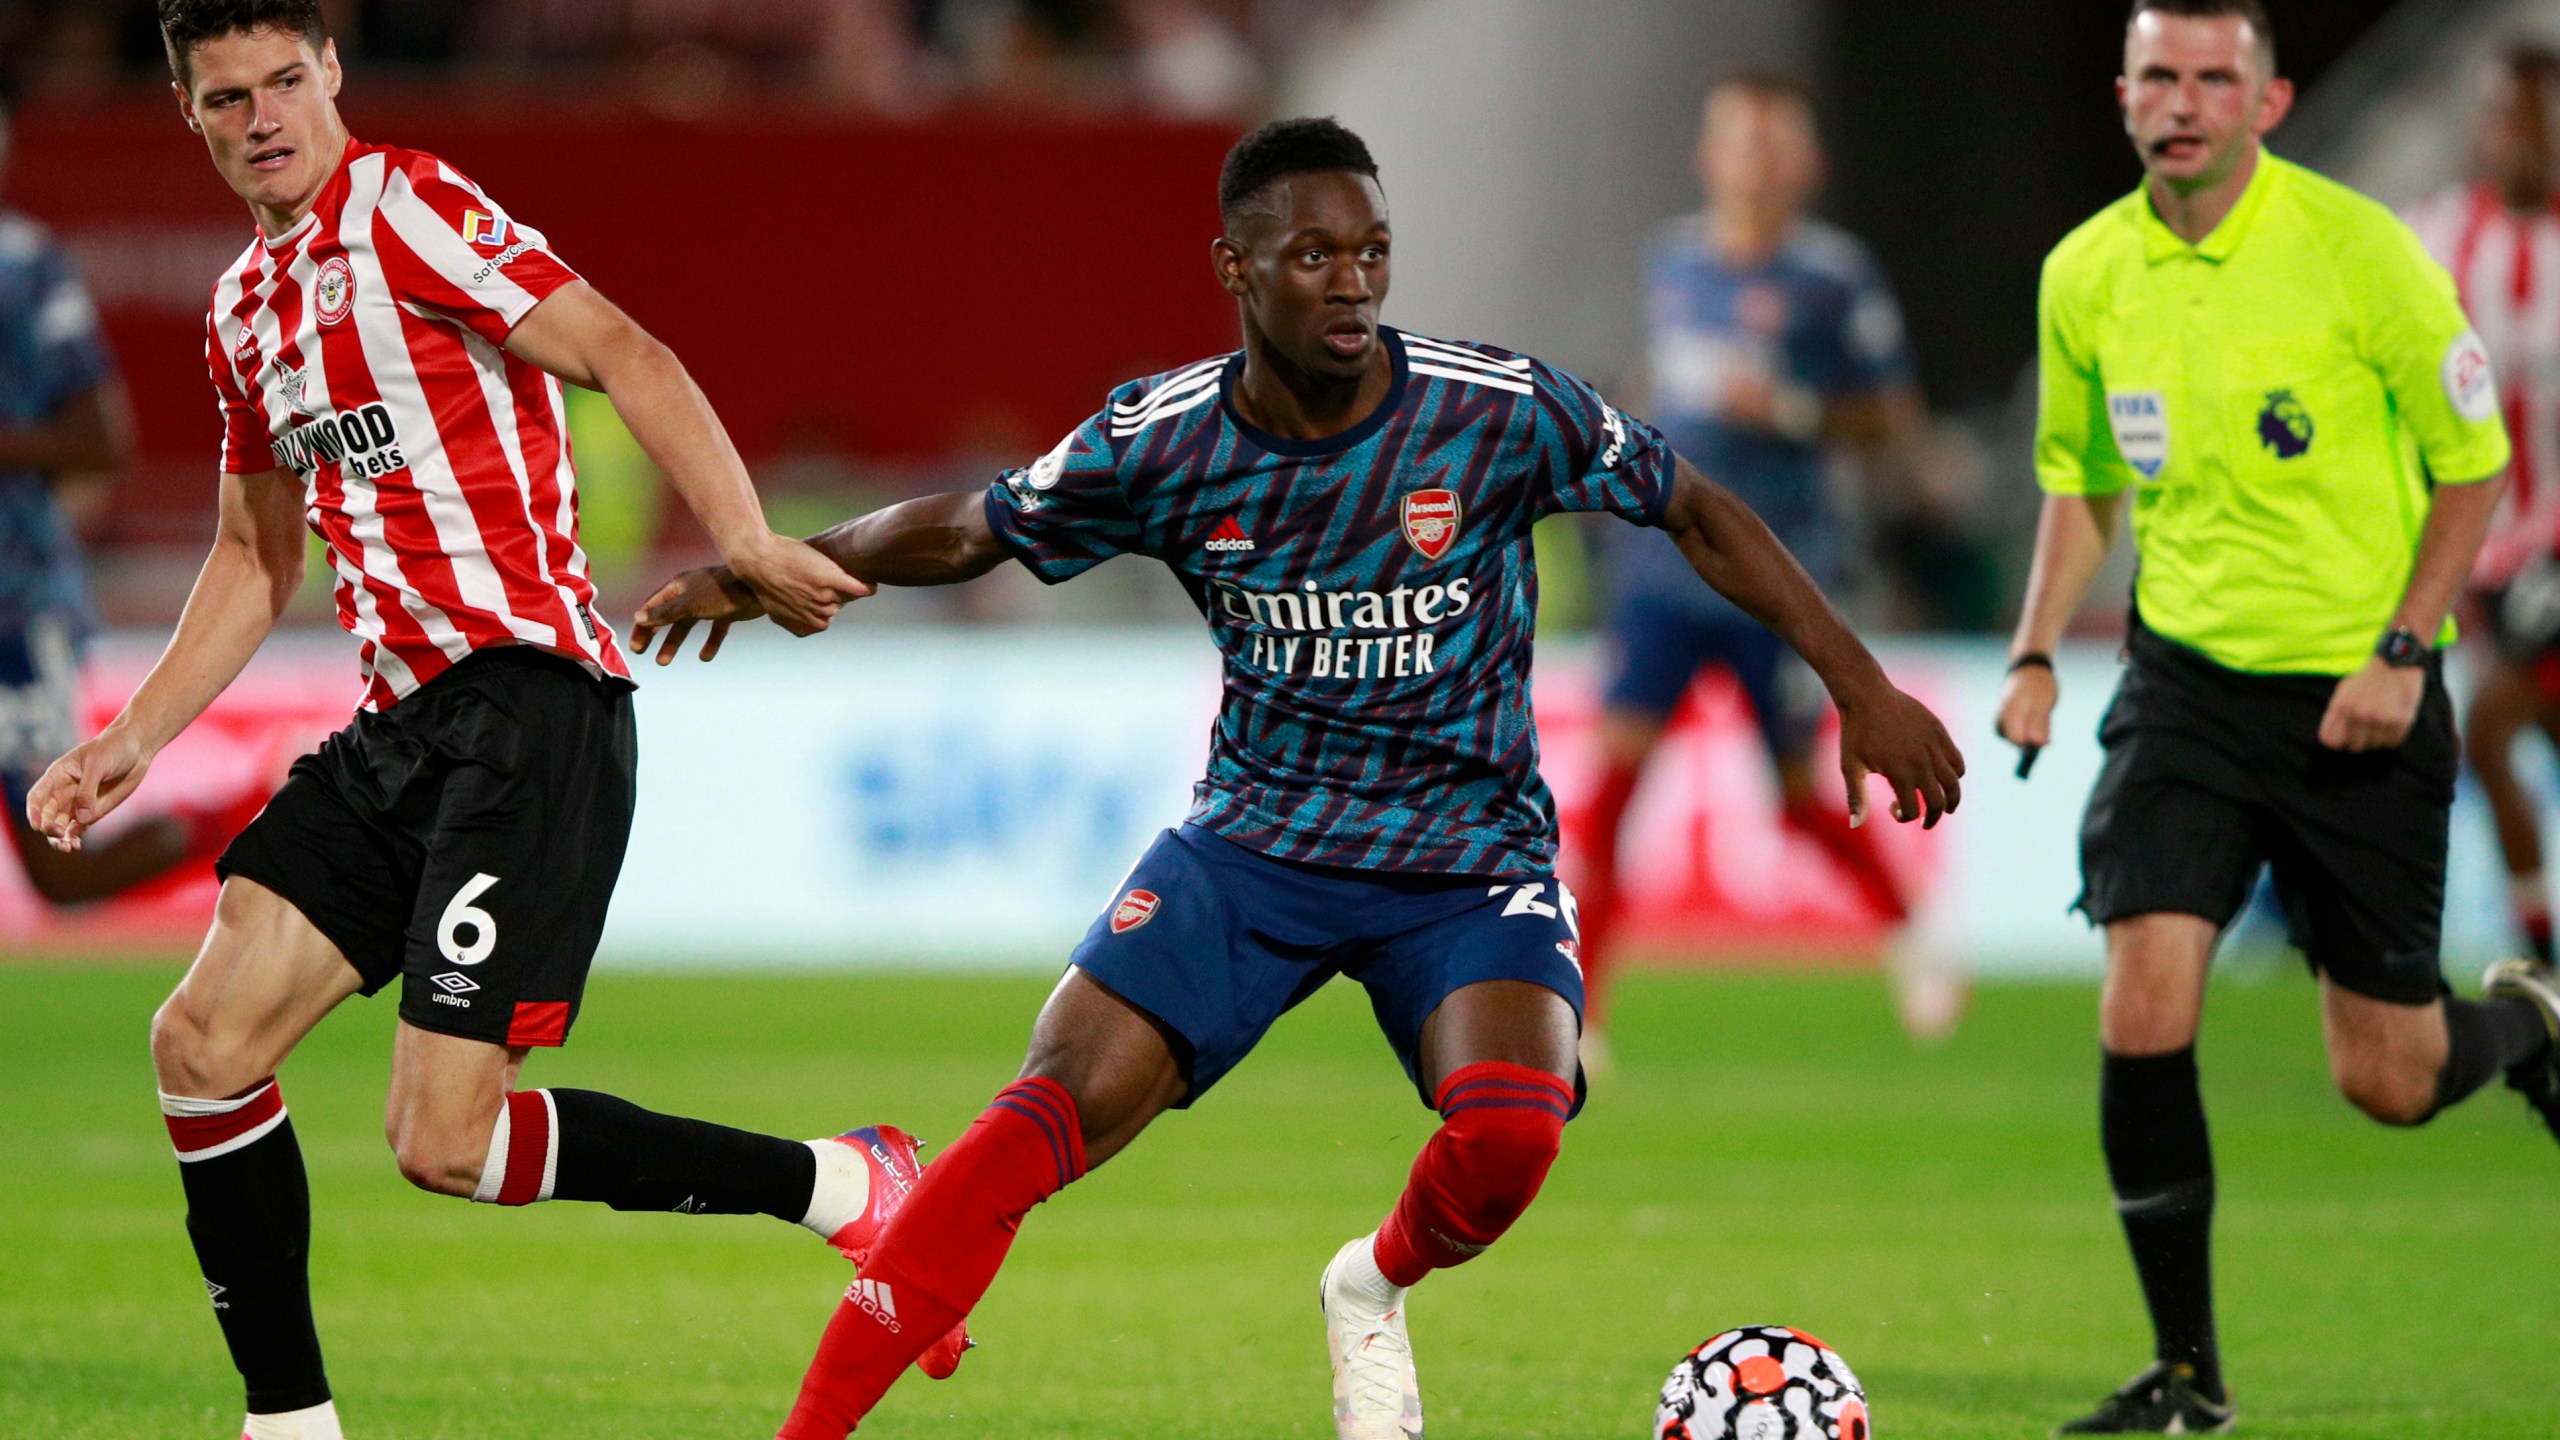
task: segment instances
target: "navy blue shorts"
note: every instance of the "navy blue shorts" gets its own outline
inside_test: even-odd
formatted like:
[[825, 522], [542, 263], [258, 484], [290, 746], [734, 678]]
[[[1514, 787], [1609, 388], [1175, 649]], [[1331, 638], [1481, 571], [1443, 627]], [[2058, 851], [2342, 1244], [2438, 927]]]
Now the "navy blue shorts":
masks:
[[1615, 602], [1608, 622], [1612, 670], [1603, 696], [1606, 707], [1668, 718], [1700, 669], [1714, 663], [1730, 670], [1749, 700], [1765, 742], [1773, 756], [1792, 759], [1809, 753], [1822, 716], [1823, 701], [1815, 678], [1771, 630], [1737, 609], [1718, 613], [1633, 594]]
[[1367, 988], [1377, 1021], [1428, 1107], [1420, 1065], [1422, 1027], [1447, 996], [1466, 985], [1493, 980], [1522, 980], [1558, 993], [1580, 1014], [1584, 1000], [1574, 901], [1554, 877], [1512, 880], [1337, 869], [1271, 859], [1194, 825], [1165, 832], [1149, 847], [1070, 958], [1075, 967], [1173, 1032], [1190, 1088], [1178, 1106], [1190, 1106], [1247, 1055], [1279, 1017], [1341, 973]]

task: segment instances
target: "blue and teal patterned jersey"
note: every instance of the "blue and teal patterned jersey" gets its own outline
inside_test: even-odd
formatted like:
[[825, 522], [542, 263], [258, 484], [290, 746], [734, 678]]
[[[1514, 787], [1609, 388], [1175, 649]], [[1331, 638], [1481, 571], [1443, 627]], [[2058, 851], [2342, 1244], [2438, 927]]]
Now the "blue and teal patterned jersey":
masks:
[[[69, 398], [106, 380], [113, 368], [94, 308], [67, 253], [38, 224], [15, 212], [0, 207], [0, 426], [28, 426], [51, 419]], [[43, 472], [0, 466], [0, 632], [22, 631], [40, 614], [60, 616], [82, 633], [91, 623], [85, 576], [76, 541], [54, 501], [50, 480]]]
[[[1843, 579], [1853, 557], [1853, 536], [1828, 494], [1820, 444], [1737, 423], [1726, 414], [1726, 391], [1741, 380], [1829, 399], [1873, 393], [1910, 383], [1912, 372], [1898, 305], [1879, 265], [1855, 237], [1818, 219], [1802, 220], [1772, 255], [1754, 267], [1735, 267], [1710, 244], [1706, 216], [1690, 215], [1667, 225], [1646, 252], [1649, 393], [1646, 412], [1685, 457], [1752, 507], [1819, 583], [1830, 586]], [[1612, 547], [1617, 591], [1694, 613], [1730, 614], [1734, 607], [1698, 580], [1684, 559], [1659, 536], [1626, 534]]]
[[1674, 456], [1658, 432], [1617, 412], [1574, 376], [1508, 351], [1382, 330], [1393, 378], [1384, 402], [1360, 426], [1321, 441], [1285, 440], [1245, 423], [1228, 398], [1245, 362], [1240, 352], [1128, 385], [1043, 459], [997, 480], [985, 504], [994, 533], [1040, 579], [1055, 584], [1117, 554], [1149, 555], [1170, 567], [1202, 612], [1223, 654], [1223, 700], [1191, 820], [1275, 858], [1351, 868], [1497, 876], [1544, 872], [1553, 862], [1556, 832], [1552, 799], [1539, 776], [1529, 683], [1537, 589], [1530, 527], [1554, 512], [1607, 510], [1655, 525], [1671, 493]]

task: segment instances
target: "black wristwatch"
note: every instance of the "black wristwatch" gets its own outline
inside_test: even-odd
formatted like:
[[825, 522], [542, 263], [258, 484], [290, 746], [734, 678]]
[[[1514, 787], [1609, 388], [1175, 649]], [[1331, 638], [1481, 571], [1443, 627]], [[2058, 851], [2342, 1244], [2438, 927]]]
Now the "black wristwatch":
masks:
[[2376, 646], [2375, 654], [2388, 666], [2395, 668], [2415, 668], [2424, 666], [2432, 650], [2413, 629], [2399, 626], [2386, 634]]

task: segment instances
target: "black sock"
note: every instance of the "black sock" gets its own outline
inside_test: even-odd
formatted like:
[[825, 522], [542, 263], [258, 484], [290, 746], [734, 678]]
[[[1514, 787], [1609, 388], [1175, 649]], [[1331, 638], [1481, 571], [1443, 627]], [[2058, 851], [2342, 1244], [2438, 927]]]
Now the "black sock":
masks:
[[306, 1173], [292, 1126], [270, 1081], [220, 1102], [163, 1096], [188, 1208], [186, 1224], [217, 1320], [245, 1386], [248, 1412], [265, 1415], [308, 1408], [331, 1399], [311, 1308], [308, 1274], [310, 1207]]
[[2199, 1388], [2218, 1403], [2224, 1396], [2213, 1316], [2209, 1243], [2214, 1194], [2212, 1158], [2192, 1047], [2169, 1054], [2136, 1057], [2104, 1055], [2101, 1090], [2102, 1140], [2119, 1211], [2155, 1329], [2157, 1359], [2193, 1366]]
[[2502, 1073], [2543, 1059], [2551, 1040], [2542, 1017], [2529, 1001], [2512, 996], [2476, 1001], [2447, 996], [2443, 1002], [2448, 1038], [2448, 1053], [2438, 1079], [2437, 1113], [2465, 1098]]
[[550, 1198], [604, 1202], [616, 1210], [728, 1214], [765, 1213], [796, 1224], [808, 1213], [816, 1180], [816, 1159], [806, 1144], [647, 1110], [613, 1096], [571, 1088], [549, 1090], [558, 1118], [557, 1166]]

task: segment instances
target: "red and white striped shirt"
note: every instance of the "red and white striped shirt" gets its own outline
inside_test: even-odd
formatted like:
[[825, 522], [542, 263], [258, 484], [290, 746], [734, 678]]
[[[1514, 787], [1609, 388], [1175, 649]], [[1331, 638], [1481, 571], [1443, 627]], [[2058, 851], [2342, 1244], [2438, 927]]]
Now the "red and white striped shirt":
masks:
[[366, 711], [387, 708], [478, 648], [514, 642], [546, 647], [614, 676], [629, 677], [611, 630], [595, 614], [586, 557], [577, 544], [577, 499], [563, 397], [557, 380], [501, 348], [512, 329], [539, 301], [576, 279], [536, 231], [518, 224], [465, 177], [431, 154], [351, 141], [342, 164], [307, 217], [283, 238], [256, 240], [214, 288], [206, 354], [224, 418], [223, 471], [234, 475], [288, 468], [304, 482], [307, 522], [329, 549], [339, 623], [362, 642]]
[[2475, 580], [2487, 586], [2503, 585], [2529, 563], [2560, 553], [2560, 196], [2529, 215], [2511, 212], [2494, 186], [2475, 184], [2446, 189], [2419, 203], [2406, 217], [2432, 256], [2452, 274], [2471, 322], [2487, 348], [2504, 396], [2505, 420], [2513, 448], [2511, 481], [2475, 567]]

